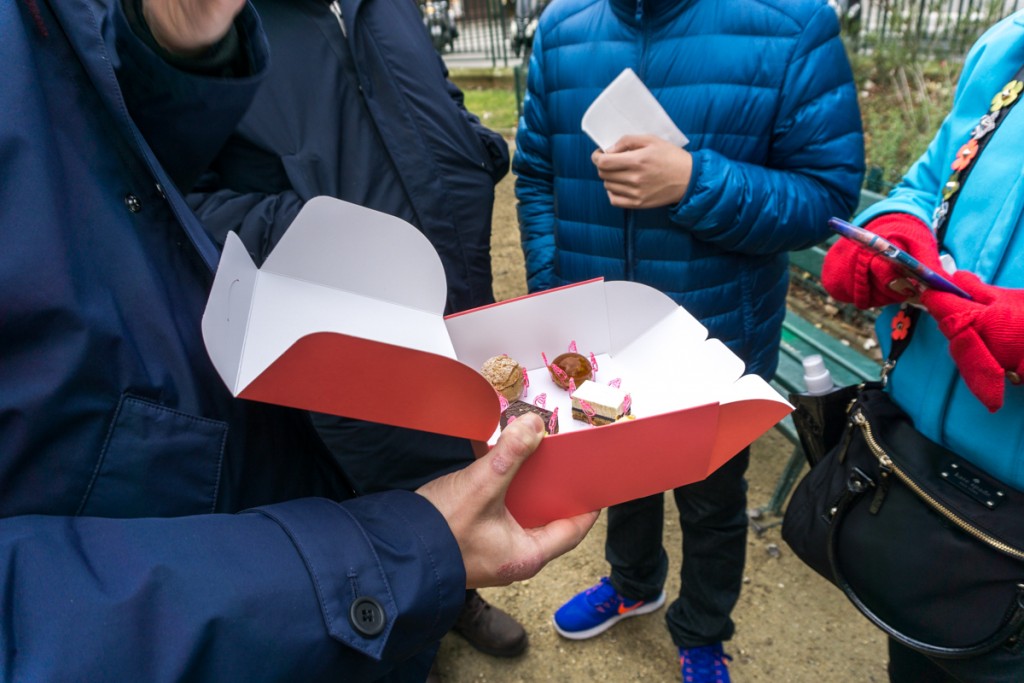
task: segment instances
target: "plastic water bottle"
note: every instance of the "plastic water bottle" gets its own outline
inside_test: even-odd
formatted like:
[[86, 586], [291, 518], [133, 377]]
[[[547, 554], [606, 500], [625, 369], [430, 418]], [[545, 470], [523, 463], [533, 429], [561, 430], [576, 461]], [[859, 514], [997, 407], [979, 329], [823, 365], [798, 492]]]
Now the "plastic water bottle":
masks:
[[804, 358], [802, 362], [804, 370], [804, 381], [806, 389], [806, 393], [810, 395], [819, 395], [827, 393], [835, 387], [830, 373], [824, 362], [823, 357], [817, 353]]

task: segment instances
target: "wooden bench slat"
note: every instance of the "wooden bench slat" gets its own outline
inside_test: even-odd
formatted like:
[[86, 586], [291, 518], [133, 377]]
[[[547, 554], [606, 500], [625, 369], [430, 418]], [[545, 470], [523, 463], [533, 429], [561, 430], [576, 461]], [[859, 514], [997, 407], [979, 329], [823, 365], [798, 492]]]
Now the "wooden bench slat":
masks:
[[878, 363], [866, 357], [856, 350], [844, 344], [830, 334], [816, 327], [810, 322], [791, 311], [787, 311], [783, 328], [783, 342], [800, 349], [800, 344], [813, 349], [812, 353], [821, 353], [836, 383], [850, 383], [872, 379], [877, 379], [880, 367]]

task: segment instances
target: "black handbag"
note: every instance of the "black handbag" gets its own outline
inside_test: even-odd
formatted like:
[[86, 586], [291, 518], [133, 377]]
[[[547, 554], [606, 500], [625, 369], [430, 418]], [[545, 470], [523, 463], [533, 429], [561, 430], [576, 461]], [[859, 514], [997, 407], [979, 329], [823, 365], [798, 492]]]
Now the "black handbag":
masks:
[[804, 562], [841, 589], [863, 614], [896, 641], [928, 656], [952, 658], [973, 657], [1018, 640], [1024, 632], [1024, 494], [993, 479], [964, 459], [919, 434], [905, 413], [876, 387], [862, 388], [850, 408], [840, 441], [797, 486], [786, 510], [782, 530], [783, 538]]

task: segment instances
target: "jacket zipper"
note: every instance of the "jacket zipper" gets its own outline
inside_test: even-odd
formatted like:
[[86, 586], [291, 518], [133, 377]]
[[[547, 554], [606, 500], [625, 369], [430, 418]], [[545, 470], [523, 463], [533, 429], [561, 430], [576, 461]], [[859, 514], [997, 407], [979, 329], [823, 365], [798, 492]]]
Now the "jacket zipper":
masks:
[[[625, 214], [625, 233], [624, 237], [625, 247], [625, 259], [624, 276], [627, 281], [635, 281], [635, 269], [634, 265], [635, 255], [636, 211], [626, 209]], [[647, 46], [647, 32], [643, 9], [644, 0], [636, 0], [635, 17], [640, 27], [641, 39], [641, 54], [637, 68], [638, 76], [643, 80]]]
[[859, 426], [872, 453], [878, 461], [883, 472], [893, 474], [905, 485], [928, 505], [933, 509], [962, 530], [978, 540], [1003, 553], [1016, 559], [1024, 560], [1024, 551], [1007, 544], [978, 529], [947, 508], [925, 491], [911, 479], [909, 475], [899, 468], [875, 439], [869, 422], [859, 409], [852, 417], [853, 422]]
[[329, 5], [331, 12], [335, 15], [341, 30], [343, 37], [347, 38], [347, 32], [344, 24], [341, 7], [338, 0], [332, 0]]

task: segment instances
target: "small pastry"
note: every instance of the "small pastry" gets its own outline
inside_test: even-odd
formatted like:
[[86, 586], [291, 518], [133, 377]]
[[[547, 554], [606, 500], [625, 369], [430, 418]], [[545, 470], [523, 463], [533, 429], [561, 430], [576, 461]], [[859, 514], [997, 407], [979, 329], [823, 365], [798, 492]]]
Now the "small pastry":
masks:
[[627, 393], [619, 388], [586, 380], [572, 395], [572, 418], [595, 426], [611, 424], [631, 414], [631, 402]]
[[572, 379], [577, 388], [585, 381], [593, 379], [593, 371], [591, 363], [585, 356], [574, 352], [567, 352], [556, 357], [548, 367], [553, 381], [560, 387], [564, 389], [569, 389], [569, 380]]
[[505, 354], [487, 359], [481, 368], [481, 373], [498, 393], [502, 395], [509, 402], [515, 401], [522, 396], [524, 388], [524, 371], [520, 364]]
[[550, 411], [533, 404], [525, 402], [520, 400], [516, 400], [509, 404], [508, 408], [502, 412], [499, 422], [502, 430], [506, 427], [509, 422], [525, 414], [530, 413], [538, 415], [544, 422], [546, 434], [557, 434], [559, 430], [557, 411]]

